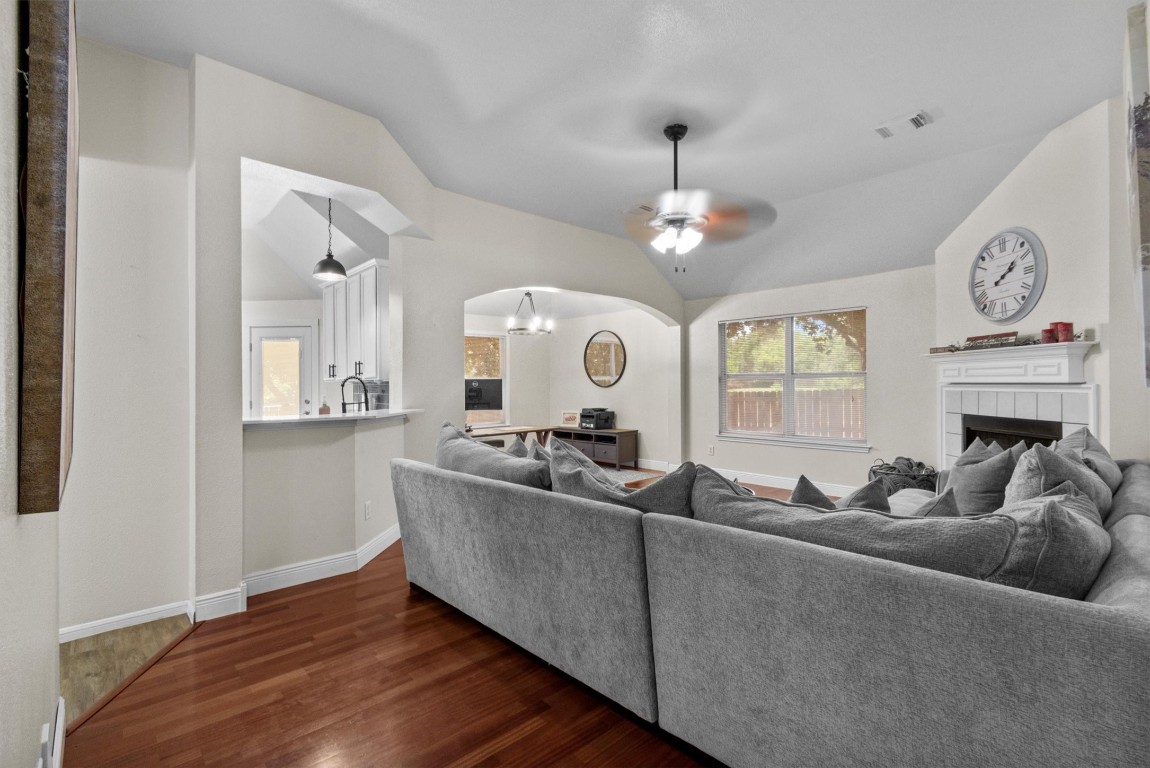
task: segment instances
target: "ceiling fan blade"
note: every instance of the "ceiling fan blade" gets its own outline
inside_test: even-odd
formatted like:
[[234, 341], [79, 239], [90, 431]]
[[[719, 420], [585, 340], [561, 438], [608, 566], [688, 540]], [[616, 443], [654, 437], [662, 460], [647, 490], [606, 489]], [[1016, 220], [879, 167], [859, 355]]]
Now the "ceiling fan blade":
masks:
[[777, 218], [777, 211], [765, 201], [750, 198], [732, 199], [715, 196], [712, 201], [712, 208], [706, 213], [707, 223], [700, 228], [705, 240], [715, 242], [723, 242], [736, 240], [754, 233], [771, 225]]
[[652, 220], [659, 214], [678, 213], [705, 218], [707, 222], [698, 228], [706, 241], [723, 242], [739, 239], [772, 224], [777, 218], [777, 211], [766, 202], [753, 198], [738, 198], [726, 197], [706, 189], [682, 189], [663, 192], [657, 197], [632, 207], [625, 216], [624, 224], [629, 236], [639, 244], [648, 244], [663, 231], [652, 225]]

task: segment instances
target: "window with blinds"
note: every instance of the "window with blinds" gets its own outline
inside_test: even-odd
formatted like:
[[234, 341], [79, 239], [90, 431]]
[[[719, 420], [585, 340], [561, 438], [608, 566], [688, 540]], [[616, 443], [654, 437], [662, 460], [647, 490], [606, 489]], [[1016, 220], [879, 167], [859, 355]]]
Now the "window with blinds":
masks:
[[866, 309], [848, 309], [780, 317], [758, 318], [720, 322], [720, 433], [725, 436], [753, 439], [840, 444], [866, 444]]
[[[465, 379], [494, 379], [503, 380], [504, 376], [506, 336], [465, 335]], [[466, 410], [466, 424], [475, 427], [502, 425], [507, 423], [506, 417], [508, 402], [506, 387], [504, 387], [503, 398], [504, 410]]]

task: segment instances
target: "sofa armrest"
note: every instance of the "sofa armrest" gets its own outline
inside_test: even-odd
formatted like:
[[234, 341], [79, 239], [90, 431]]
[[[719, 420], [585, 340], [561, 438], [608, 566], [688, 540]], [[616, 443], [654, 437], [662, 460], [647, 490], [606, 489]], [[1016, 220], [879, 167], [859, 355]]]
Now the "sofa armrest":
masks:
[[641, 514], [635, 510], [459, 473], [404, 459], [392, 459], [391, 470], [408, 579], [585, 684], [653, 723], [657, 717]]
[[644, 518], [660, 725], [732, 766], [885, 766], [889, 765], [1016, 766], [1147, 765], [1150, 756], [1150, 619], [1129, 611], [1033, 593], [767, 535], [665, 516]]

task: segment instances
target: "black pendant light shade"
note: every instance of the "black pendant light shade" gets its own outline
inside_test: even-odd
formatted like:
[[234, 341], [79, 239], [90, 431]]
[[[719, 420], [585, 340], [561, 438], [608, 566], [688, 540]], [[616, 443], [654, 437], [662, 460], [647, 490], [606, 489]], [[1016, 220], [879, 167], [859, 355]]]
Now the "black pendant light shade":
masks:
[[313, 270], [313, 277], [324, 282], [331, 282], [346, 279], [346, 271], [342, 264], [333, 256], [332, 248], [331, 198], [328, 202], [328, 246], [326, 256], [317, 263]]

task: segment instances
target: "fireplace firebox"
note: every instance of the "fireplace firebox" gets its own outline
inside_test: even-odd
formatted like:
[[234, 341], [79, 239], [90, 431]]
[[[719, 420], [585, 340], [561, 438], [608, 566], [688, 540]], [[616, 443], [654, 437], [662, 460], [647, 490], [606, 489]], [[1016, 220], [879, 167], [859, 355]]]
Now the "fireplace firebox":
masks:
[[987, 444], [995, 441], [1002, 448], [1007, 449], [1020, 442], [1024, 442], [1028, 448], [1037, 443], [1048, 444], [1063, 437], [1063, 422], [998, 417], [968, 414], [962, 416], [964, 436], [963, 449], [969, 446], [976, 438]]

